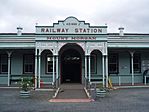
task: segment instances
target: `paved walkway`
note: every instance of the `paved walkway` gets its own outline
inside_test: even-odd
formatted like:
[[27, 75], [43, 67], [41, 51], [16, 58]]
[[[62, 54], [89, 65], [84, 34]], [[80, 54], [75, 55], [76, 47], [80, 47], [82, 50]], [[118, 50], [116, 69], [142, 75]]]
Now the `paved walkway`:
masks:
[[112, 91], [111, 90], [105, 98], [97, 98], [95, 102], [83, 103], [55, 103], [49, 102], [49, 100], [52, 96], [53, 92], [47, 91], [33, 91], [32, 94], [31, 98], [20, 98], [19, 95], [19, 89], [4, 89], [0, 88], [0, 112], [149, 112], [149, 88], [145, 88], [127, 89], [119, 89]]
[[60, 90], [56, 98], [57, 99], [83, 99], [88, 98], [85, 92], [83, 85], [79, 84], [63, 84], [60, 86]]
[[93, 100], [89, 99], [89, 98], [86, 93], [84, 89], [84, 86], [81, 84], [62, 84], [60, 87], [60, 89], [56, 97], [57, 98], [54, 98], [48, 101], [53, 102], [90, 102]]

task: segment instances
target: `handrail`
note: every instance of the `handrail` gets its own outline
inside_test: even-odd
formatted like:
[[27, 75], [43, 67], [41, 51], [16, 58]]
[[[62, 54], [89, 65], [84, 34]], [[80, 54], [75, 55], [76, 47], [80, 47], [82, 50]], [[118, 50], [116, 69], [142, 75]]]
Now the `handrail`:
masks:
[[84, 77], [84, 81], [85, 87], [91, 97], [91, 83], [90, 83], [88, 78]]
[[55, 88], [58, 88], [59, 86], [59, 77], [60, 79], [59, 75], [55, 80], [54, 84], [55, 82]]

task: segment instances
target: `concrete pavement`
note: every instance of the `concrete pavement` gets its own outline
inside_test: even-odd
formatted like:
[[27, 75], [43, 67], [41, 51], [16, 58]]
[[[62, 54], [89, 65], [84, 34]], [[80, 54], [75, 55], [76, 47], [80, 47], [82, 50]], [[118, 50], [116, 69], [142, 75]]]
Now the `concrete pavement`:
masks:
[[51, 99], [53, 94], [53, 92], [49, 91], [33, 91], [32, 94], [31, 98], [20, 98], [19, 95], [19, 89], [12, 89], [8, 88], [6, 89], [0, 88], [0, 112], [149, 112], [149, 88], [143, 88], [119, 89], [111, 91], [108, 94], [105, 98], [97, 98], [95, 102], [83, 103], [55, 103], [49, 102], [49, 99]]

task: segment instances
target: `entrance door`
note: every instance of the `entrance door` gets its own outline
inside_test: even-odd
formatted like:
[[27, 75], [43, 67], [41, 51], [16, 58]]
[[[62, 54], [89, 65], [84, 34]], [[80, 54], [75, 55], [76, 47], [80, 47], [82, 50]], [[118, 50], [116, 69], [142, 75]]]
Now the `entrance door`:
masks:
[[65, 51], [64, 51], [61, 57], [61, 82], [64, 83], [81, 83], [81, 57], [79, 52], [74, 49], [70, 49]]

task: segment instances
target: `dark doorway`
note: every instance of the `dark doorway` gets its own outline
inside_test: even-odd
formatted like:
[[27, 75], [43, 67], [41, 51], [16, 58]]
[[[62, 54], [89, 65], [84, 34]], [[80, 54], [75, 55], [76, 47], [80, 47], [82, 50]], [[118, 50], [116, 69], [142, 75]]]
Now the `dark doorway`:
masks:
[[80, 54], [77, 50], [73, 49], [69, 49], [67, 50], [62, 53], [61, 60], [61, 82], [64, 83], [81, 83], [81, 58]]

